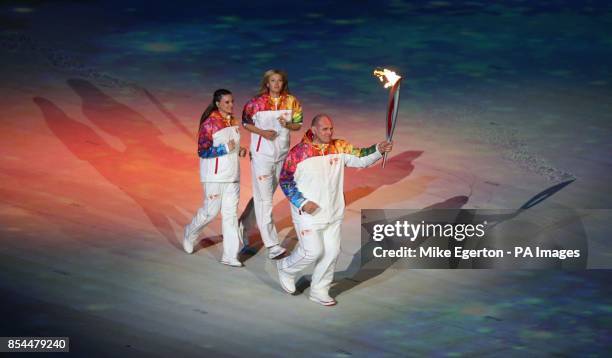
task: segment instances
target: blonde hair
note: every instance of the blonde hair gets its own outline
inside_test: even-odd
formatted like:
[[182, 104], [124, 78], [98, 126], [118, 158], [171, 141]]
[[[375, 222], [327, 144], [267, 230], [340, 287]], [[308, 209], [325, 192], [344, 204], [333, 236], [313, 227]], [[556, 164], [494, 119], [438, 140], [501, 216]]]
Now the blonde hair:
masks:
[[259, 90], [258, 95], [262, 95], [270, 92], [267, 85], [271, 76], [276, 74], [281, 76], [283, 83], [281, 90], [281, 94], [289, 94], [288, 77], [285, 71], [275, 69], [270, 69], [264, 73], [260, 86]]

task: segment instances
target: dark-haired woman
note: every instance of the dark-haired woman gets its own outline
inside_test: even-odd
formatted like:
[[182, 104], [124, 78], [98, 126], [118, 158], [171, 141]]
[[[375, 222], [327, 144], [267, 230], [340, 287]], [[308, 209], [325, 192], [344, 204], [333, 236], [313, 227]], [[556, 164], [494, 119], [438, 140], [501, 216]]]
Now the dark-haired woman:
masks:
[[297, 99], [289, 93], [288, 80], [286, 73], [279, 70], [270, 70], [264, 73], [258, 96], [252, 99], [245, 105], [242, 120], [243, 126], [251, 133], [251, 163], [253, 196], [256, 221], [264, 244], [268, 250], [269, 259], [278, 259], [284, 254], [285, 250], [279, 243], [278, 235], [272, 219], [273, 195], [278, 184], [281, 169], [290, 147], [290, 131], [298, 131], [301, 127], [303, 115], [301, 106]]
[[237, 210], [239, 199], [239, 155], [244, 156], [245, 149], [240, 147], [240, 136], [238, 122], [233, 116], [233, 97], [230, 91], [224, 89], [220, 89], [214, 92], [212, 102], [201, 116], [198, 138], [198, 154], [200, 158], [200, 177], [205, 193], [203, 206], [199, 209], [189, 225], [185, 227], [183, 243], [184, 250], [188, 253], [192, 253], [197, 242], [199, 232], [221, 211], [222, 217], [223, 252], [221, 263], [232, 266], [241, 267], [242, 263], [238, 260], [238, 255], [240, 243], [237, 215]]

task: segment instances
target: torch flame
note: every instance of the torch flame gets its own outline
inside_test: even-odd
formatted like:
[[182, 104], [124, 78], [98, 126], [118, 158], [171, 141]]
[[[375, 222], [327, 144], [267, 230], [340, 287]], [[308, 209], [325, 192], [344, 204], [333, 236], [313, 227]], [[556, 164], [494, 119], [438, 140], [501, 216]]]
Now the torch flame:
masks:
[[385, 68], [386, 69], [375, 69], [373, 73], [374, 75], [378, 77], [380, 81], [384, 83], [384, 88], [388, 88], [393, 86], [397, 81], [401, 79], [401, 76], [397, 75], [394, 71], [389, 70]]

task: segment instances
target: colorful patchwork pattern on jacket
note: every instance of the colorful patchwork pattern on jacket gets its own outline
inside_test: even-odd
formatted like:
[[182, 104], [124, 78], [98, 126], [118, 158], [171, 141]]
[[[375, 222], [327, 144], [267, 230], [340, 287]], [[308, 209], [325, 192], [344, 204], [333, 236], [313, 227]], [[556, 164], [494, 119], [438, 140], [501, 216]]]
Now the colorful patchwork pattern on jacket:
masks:
[[254, 118], [255, 114], [261, 111], [288, 110], [292, 110], [292, 114], [291, 123], [302, 123], [303, 119], [303, 114], [301, 105], [297, 99], [297, 98], [289, 94], [282, 94], [277, 107], [274, 101], [269, 94], [263, 94], [252, 99], [246, 104], [243, 111], [242, 120], [243, 125], [246, 124], [250, 124], [254, 125]]
[[376, 144], [366, 148], [358, 148], [344, 140], [340, 139], [332, 139], [329, 144], [317, 144], [313, 143], [314, 135], [310, 129], [305, 133], [301, 142], [293, 147], [289, 152], [282, 169], [279, 181], [282, 190], [292, 204], [299, 209], [306, 199], [305, 199], [297, 186], [294, 176], [299, 163], [311, 157], [322, 156], [330, 154], [350, 154], [359, 157], [363, 157], [374, 153], [377, 149]]
[[198, 155], [202, 158], [215, 158], [227, 154], [227, 150], [226, 145], [222, 144], [213, 147], [213, 135], [218, 131], [231, 126], [231, 121], [223, 117], [219, 111], [213, 111], [207, 119], [200, 126], [198, 138]]

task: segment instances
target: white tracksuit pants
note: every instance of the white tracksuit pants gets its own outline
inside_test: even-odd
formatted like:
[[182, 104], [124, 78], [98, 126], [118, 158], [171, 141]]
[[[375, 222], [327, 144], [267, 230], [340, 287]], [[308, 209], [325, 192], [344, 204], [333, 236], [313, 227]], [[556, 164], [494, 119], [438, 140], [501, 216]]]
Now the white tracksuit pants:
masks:
[[298, 247], [294, 249], [291, 255], [281, 260], [279, 264], [281, 269], [286, 273], [292, 275], [296, 275], [315, 261], [315, 265], [311, 283], [311, 294], [320, 295], [328, 295], [332, 283], [337, 259], [340, 252], [341, 232], [342, 219], [324, 226], [304, 227], [296, 223], [299, 239]]
[[273, 200], [273, 196], [278, 184], [283, 161], [276, 162], [259, 157], [253, 156], [251, 162], [253, 197], [256, 220], [264, 245], [268, 248], [279, 244], [278, 234], [272, 218]]
[[227, 183], [205, 182], [202, 183], [205, 195], [203, 206], [197, 212], [191, 222], [187, 227], [190, 236], [194, 237], [211, 221], [215, 218], [220, 210], [222, 215], [223, 255], [223, 259], [237, 259], [238, 255], [240, 242], [238, 226], [237, 211], [239, 200], [239, 183], [235, 182]]

